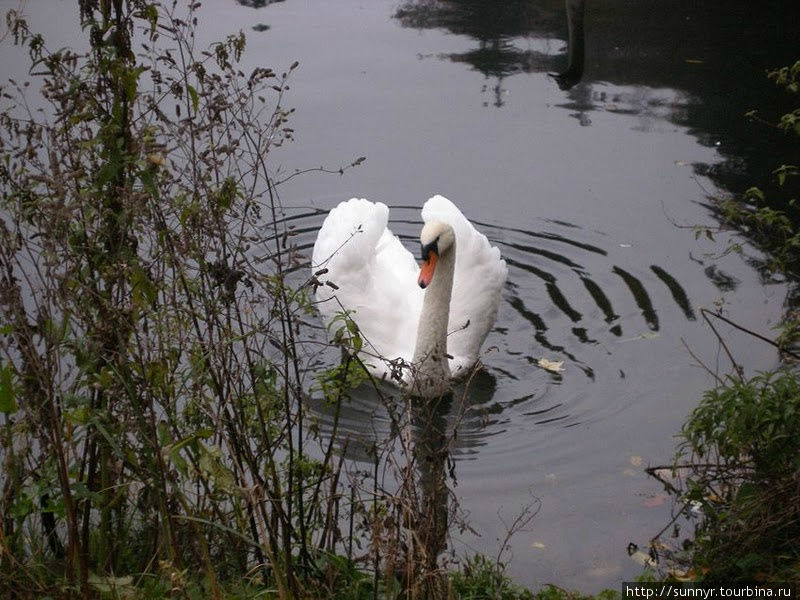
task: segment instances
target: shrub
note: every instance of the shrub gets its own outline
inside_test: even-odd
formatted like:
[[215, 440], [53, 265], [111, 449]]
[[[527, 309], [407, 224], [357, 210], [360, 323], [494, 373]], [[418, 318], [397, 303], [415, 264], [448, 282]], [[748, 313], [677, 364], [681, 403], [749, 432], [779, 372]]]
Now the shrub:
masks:
[[707, 580], [736, 582], [757, 580], [800, 581], [800, 382], [793, 370], [757, 375], [749, 380], [729, 378], [725, 385], [707, 392], [684, 426], [677, 464], [683, 474], [679, 495], [685, 507], [700, 516], [691, 550], [692, 573]]

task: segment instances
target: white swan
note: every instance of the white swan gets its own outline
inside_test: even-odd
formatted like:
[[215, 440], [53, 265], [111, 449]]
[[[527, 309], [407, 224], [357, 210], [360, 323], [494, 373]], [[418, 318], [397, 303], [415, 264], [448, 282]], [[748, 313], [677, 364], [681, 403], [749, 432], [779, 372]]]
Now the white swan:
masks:
[[[334, 284], [317, 287], [318, 308], [327, 324], [343, 309], [350, 311], [364, 341], [363, 352], [371, 356], [365, 362], [374, 376], [401, 385], [411, 384], [413, 394], [425, 397], [438, 397], [450, 389], [450, 380], [467, 374], [478, 358], [480, 348], [495, 320], [502, 287], [507, 277], [507, 268], [497, 248], [490, 245], [486, 237], [477, 231], [452, 202], [438, 195], [427, 201], [421, 211], [425, 224], [421, 233], [423, 268], [419, 268], [413, 257], [387, 227], [389, 208], [384, 204], [355, 198], [341, 203], [326, 217], [315, 242], [312, 259], [312, 272], [328, 269], [321, 279]], [[410, 365], [399, 382], [396, 375], [398, 364]]]

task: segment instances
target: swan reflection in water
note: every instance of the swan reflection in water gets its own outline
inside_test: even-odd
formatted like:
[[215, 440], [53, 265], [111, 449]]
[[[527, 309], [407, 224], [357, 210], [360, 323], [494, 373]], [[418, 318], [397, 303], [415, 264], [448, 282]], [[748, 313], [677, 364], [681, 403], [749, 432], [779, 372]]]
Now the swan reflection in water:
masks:
[[585, 33], [584, 24], [585, 0], [565, 0], [568, 29], [568, 63], [566, 69], [556, 74], [548, 74], [555, 79], [562, 90], [568, 90], [575, 86], [583, 77], [585, 61]]
[[360, 499], [370, 504], [375, 501], [395, 517], [378, 527], [392, 527], [401, 523], [403, 531], [386, 530], [377, 538], [384, 547], [372, 548], [385, 562], [380, 568], [389, 569], [403, 582], [425, 581], [435, 587], [439, 556], [447, 547], [449, 526], [458, 518], [457, 501], [452, 489], [457, 477], [454, 455], [470, 451], [469, 445], [479, 439], [479, 431], [486, 425], [481, 416], [481, 407], [490, 405], [496, 388], [494, 376], [482, 369], [476, 369], [465, 382], [456, 385], [452, 392], [437, 399], [425, 399], [410, 397], [382, 384], [365, 383], [349, 391], [338, 404], [328, 404], [318, 398], [310, 398], [310, 409], [316, 416], [323, 438], [336, 437], [338, 450], [346, 461], [352, 461], [365, 478], [357, 484]]

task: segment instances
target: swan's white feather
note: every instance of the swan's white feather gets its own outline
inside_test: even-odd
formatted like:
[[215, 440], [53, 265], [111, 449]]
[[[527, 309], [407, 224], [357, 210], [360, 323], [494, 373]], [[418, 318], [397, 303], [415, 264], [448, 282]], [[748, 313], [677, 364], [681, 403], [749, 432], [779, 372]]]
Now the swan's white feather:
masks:
[[389, 210], [385, 204], [355, 198], [341, 203], [328, 214], [317, 237], [312, 257], [313, 270], [329, 269], [320, 279], [334, 283], [338, 289], [325, 285], [318, 288], [316, 295], [319, 309], [326, 324], [344, 309], [350, 311], [364, 341], [364, 351], [375, 356], [364, 360], [378, 377], [389, 376], [389, 367], [380, 357], [390, 360], [400, 358], [410, 363], [413, 354], [417, 328], [424, 292], [416, 284], [419, 268], [411, 254], [387, 227]]
[[[320, 230], [313, 250], [312, 270], [329, 269], [320, 279], [334, 283], [338, 290], [323, 284], [317, 291], [318, 308], [327, 324], [343, 309], [351, 311], [365, 341], [365, 351], [389, 360], [400, 358], [407, 362], [412, 360], [424, 293], [417, 284], [419, 268], [414, 257], [387, 227], [389, 210], [385, 204], [355, 198], [341, 203], [328, 214]], [[456, 263], [449, 321], [448, 353], [453, 357], [449, 362], [453, 377], [464, 375], [477, 360], [481, 345], [495, 321], [502, 287], [508, 271], [498, 249], [490, 245], [486, 237], [477, 231], [452, 202], [438, 194], [426, 202], [422, 210], [424, 221], [438, 220], [450, 224], [456, 233]], [[384, 377], [391, 371], [385, 362], [376, 358], [367, 361], [376, 376]]]
[[455, 377], [463, 375], [478, 359], [480, 347], [494, 324], [500, 300], [501, 291], [507, 276], [507, 268], [498, 248], [491, 246], [486, 236], [478, 231], [453, 203], [441, 195], [437, 195], [427, 200], [421, 212], [425, 222], [439, 220], [452, 226], [456, 235], [456, 261], [449, 322], [448, 353], [453, 357], [450, 361], [451, 374]]

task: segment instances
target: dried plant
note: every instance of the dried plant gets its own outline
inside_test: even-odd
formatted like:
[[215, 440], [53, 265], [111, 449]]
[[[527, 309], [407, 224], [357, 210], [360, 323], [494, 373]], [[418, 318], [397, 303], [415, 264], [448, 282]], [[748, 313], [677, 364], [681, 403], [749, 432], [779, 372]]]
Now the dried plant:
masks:
[[[446, 481], [455, 474], [449, 455], [461, 410], [446, 429], [442, 415], [454, 400], [417, 406], [401, 394], [398, 400], [369, 378], [359, 359], [359, 333], [343, 313], [343, 333], [330, 345], [309, 327], [313, 280], [299, 281], [290, 274], [304, 262], [284, 218], [269, 161], [272, 151], [294, 138], [283, 96], [295, 62], [283, 74], [263, 67], [244, 75], [238, 65], [246, 44], [242, 33], [201, 51], [194, 45], [199, 3], [81, 0], [80, 13], [88, 50], [51, 50], [17, 10], [8, 13], [9, 38], [30, 51], [35, 85], [12, 81], [3, 87], [0, 111], [0, 315], [0, 399], [3, 483], [0, 499], [0, 593], [35, 597], [43, 593], [90, 596], [104, 590], [157, 589], [181, 597], [194, 585], [215, 598], [232, 582], [273, 587], [281, 598], [329, 594], [350, 585], [354, 597], [442, 595], [444, 587], [438, 563], [454, 518], [455, 503]], [[339, 409], [354, 385], [372, 385], [394, 424], [391, 436], [372, 445], [373, 470], [346, 458], [350, 437], [339, 433]], [[324, 436], [306, 404], [310, 394], [326, 402], [333, 417]], [[314, 366], [335, 345], [345, 350], [343, 363], [318, 372]]]

